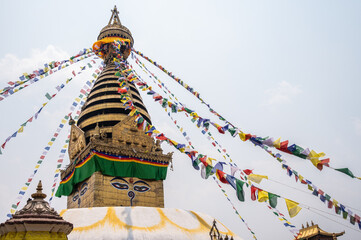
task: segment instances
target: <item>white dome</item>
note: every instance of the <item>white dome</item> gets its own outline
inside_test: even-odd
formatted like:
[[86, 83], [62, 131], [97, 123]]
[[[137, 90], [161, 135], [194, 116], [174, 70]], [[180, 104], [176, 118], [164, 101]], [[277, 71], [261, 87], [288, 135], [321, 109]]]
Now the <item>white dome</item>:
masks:
[[[74, 227], [73, 231], [68, 236], [69, 240], [85, 239], [90, 240], [94, 239], [99, 240], [120, 240], [125, 239], [129, 240], [133, 239], [140, 240], [145, 239], [149, 240], [176, 239], [183, 239], [210, 240], [209, 232], [215, 219], [205, 214], [178, 209], [157, 208], [145, 207], [99, 207], [97, 208], [86, 208], [66, 209], [61, 211], [60, 215], [67, 221], [73, 223]], [[221, 223], [217, 220], [217, 227], [222, 235], [233, 236], [234, 240], [242, 240]]]

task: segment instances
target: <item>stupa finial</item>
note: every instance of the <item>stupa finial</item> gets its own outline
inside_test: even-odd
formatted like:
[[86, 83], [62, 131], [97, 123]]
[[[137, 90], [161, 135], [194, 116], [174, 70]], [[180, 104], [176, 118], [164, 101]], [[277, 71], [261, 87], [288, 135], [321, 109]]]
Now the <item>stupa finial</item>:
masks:
[[45, 198], [46, 198], [47, 195], [42, 192], [43, 188], [42, 187], [41, 179], [38, 184], [36, 189], [37, 191], [37, 192], [32, 194], [31, 197], [35, 199], [41, 199], [41, 200]]
[[[112, 14], [112, 15], [109, 21], [108, 25], [115, 24], [121, 25], [121, 23], [119, 17], [119, 11], [117, 9], [116, 5], [115, 5], [113, 10], [111, 10]], [[113, 23], [112, 21], [113, 19]]]

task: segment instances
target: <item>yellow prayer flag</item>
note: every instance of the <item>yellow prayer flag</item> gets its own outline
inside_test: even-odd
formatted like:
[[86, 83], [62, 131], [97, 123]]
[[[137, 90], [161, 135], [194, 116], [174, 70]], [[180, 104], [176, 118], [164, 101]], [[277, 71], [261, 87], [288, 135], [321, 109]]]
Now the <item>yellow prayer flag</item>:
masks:
[[35, 169], [37, 169], [41, 166], [39, 165], [37, 165], [36, 164]]
[[40, 79], [43, 79], [44, 77], [44, 75], [40, 75]]
[[61, 123], [66, 124], [67, 122], [64, 118], [63, 120], [62, 118]]
[[259, 190], [258, 193], [258, 201], [260, 202], [264, 202], [268, 200], [268, 192], [261, 190]]
[[20, 90], [16, 89], [13, 91], [16, 92]]
[[67, 148], [67, 144], [63, 146], [63, 148]]
[[53, 144], [53, 142], [49, 142], [48, 145], [52, 146]]
[[302, 208], [298, 206], [300, 204], [298, 203], [288, 199], [285, 199], [285, 200], [289, 214], [291, 218], [297, 215]]
[[279, 138], [273, 142], [273, 146], [276, 148], [280, 148], [280, 144], [281, 138]]
[[196, 112], [192, 112], [190, 115], [196, 118], [199, 118], [198, 114]]
[[18, 133], [24, 132], [23, 131], [23, 126], [21, 126], [18, 131]]
[[29, 188], [26, 186], [25, 186], [20, 189], [24, 191], [25, 191]]
[[318, 165], [321, 161], [316, 158], [311, 158], [310, 160], [315, 167], [319, 166]]
[[14, 214], [16, 212], [14, 211], [16, 210], [12, 209], [10, 210], [11, 214]]
[[76, 98], [75, 100], [76, 102], [80, 102], [80, 98]]
[[41, 106], [45, 107], [45, 104], [46, 106], [48, 102], [45, 103]]
[[268, 179], [268, 176], [263, 175], [251, 174], [249, 176], [248, 174], [248, 179], [259, 184], [262, 180], [262, 179], [266, 178], [264, 179]]
[[131, 116], [133, 116], [137, 110], [136, 108], [133, 108], [129, 114]]
[[242, 141], [246, 141], [246, 135], [241, 131], [238, 133], [240, 138]]
[[60, 172], [60, 169], [56, 169], [55, 173], [56, 173]]
[[207, 163], [211, 165], [212, 165], [212, 161], [214, 160], [215, 161], [217, 160], [213, 158], [207, 158], [206, 163]]
[[338, 200], [337, 202], [334, 198], [332, 201], [334, 206], [338, 206]]

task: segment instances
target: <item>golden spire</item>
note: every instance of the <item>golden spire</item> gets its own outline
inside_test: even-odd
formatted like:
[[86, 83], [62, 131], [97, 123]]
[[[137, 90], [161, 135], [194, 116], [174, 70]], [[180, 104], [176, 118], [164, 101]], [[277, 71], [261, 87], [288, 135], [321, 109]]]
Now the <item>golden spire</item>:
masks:
[[[109, 21], [108, 25], [112, 25], [111, 24], [113, 25], [116, 24], [121, 25], [121, 23], [119, 17], [119, 11], [118, 11], [116, 6], [115, 5], [113, 10], [111, 10], [112, 14], [112, 15]], [[113, 19], [113, 24], [112, 22]]]

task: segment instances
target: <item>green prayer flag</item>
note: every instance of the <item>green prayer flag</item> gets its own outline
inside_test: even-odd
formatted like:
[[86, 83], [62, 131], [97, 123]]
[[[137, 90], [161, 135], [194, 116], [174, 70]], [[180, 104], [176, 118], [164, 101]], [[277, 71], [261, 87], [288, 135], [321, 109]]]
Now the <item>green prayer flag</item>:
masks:
[[120, 72], [119, 71], [115, 73], [115, 76], [121, 76]]
[[52, 97], [51, 96], [49, 93], [45, 93], [47, 94], [45, 95], [48, 100], [51, 100]]
[[243, 188], [244, 182], [243, 182], [238, 179], [236, 179], [237, 196], [237, 198], [242, 202], [246, 201], [245, 200], [244, 197], [244, 193]]
[[275, 208], [277, 205], [277, 199], [279, 196], [275, 194], [273, 194], [269, 192], [268, 191], [269, 203], [272, 208]]
[[213, 166], [209, 165], [207, 165], [206, 168], [206, 179], [211, 175], [212, 175]]
[[325, 194], [325, 196], [326, 200], [330, 201], [331, 197], [327, 194]]
[[236, 133], [236, 129], [234, 128], [229, 128], [228, 130], [232, 136], [235, 136]]
[[348, 213], [349, 212], [343, 211], [342, 210], [343, 218], [346, 219], [347, 219]]
[[337, 169], [334, 169], [345, 174], [353, 178], [355, 178], [355, 177], [351, 171], [347, 168], [341, 168]]
[[308, 185], [308, 189], [311, 191], [313, 191], [313, 189], [311, 185]]

